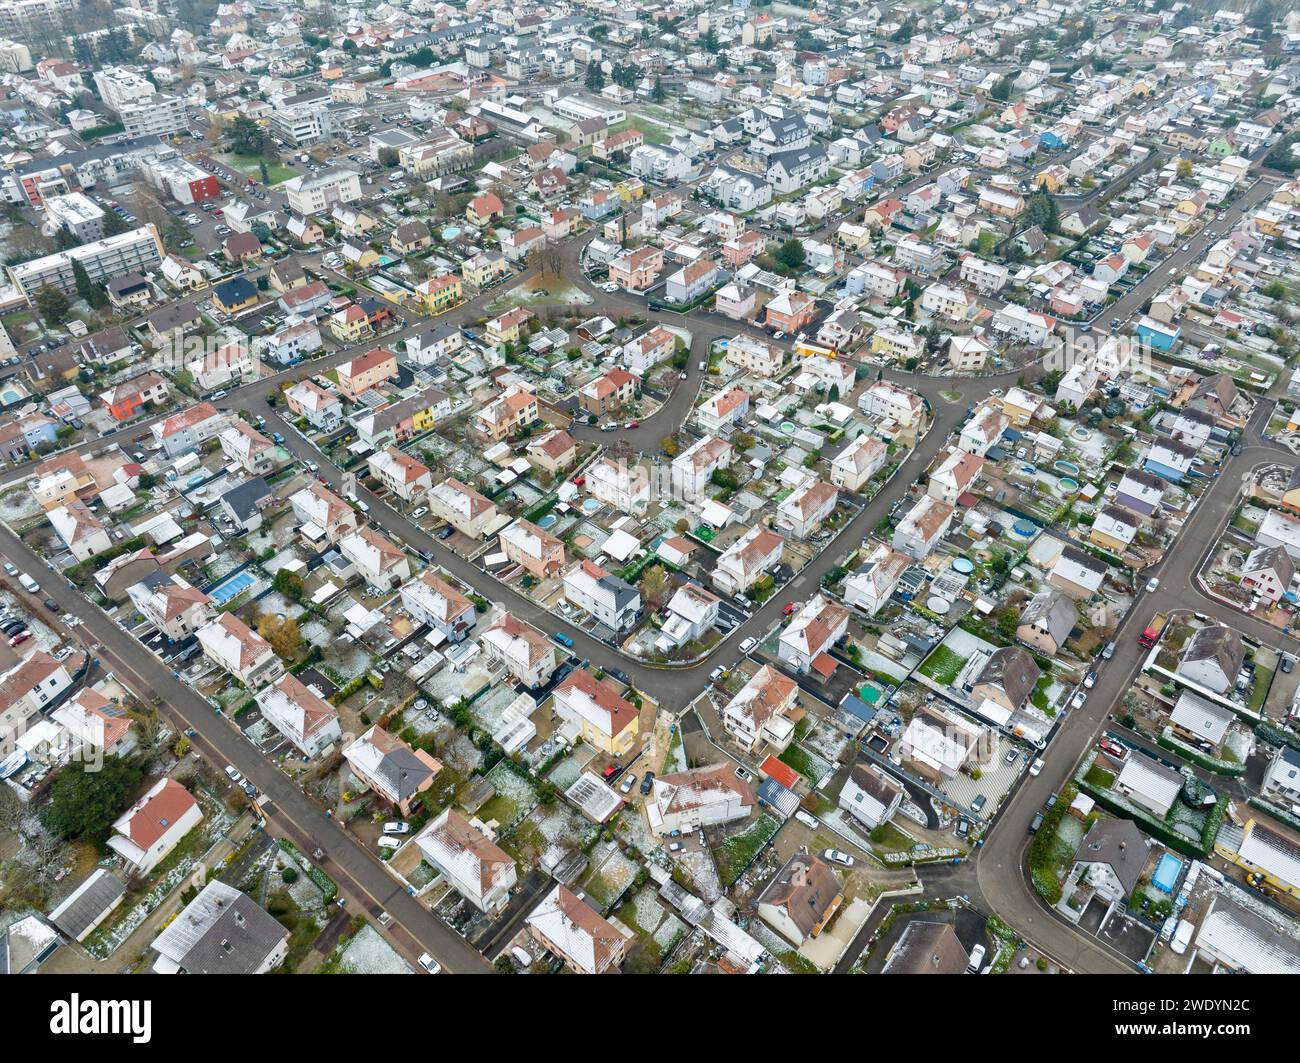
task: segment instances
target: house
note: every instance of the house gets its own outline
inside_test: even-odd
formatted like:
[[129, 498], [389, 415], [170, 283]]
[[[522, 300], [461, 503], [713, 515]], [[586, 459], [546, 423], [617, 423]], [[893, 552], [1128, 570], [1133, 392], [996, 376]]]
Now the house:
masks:
[[169, 778], [162, 778], [155, 783], [114, 822], [108, 846], [125, 860], [133, 875], [146, 875], [156, 867], [204, 817], [193, 795], [179, 783]]
[[368, 458], [368, 467], [371, 475], [377, 479], [395, 495], [408, 503], [432, 487], [432, 474], [430, 469], [418, 460], [404, 453], [395, 446], [390, 447]]
[[253, 691], [275, 680], [284, 672], [284, 666], [268, 642], [231, 612], [225, 612], [198, 629], [197, 636], [204, 654]]
[[624, 755], [632, 748], [640, 729], [639, 713], [636, 706], [621, 695], [621, 685], [608, 678], [599, 679], [584, 665], [572, 671], [554, 691], [554, 710], [569, 726], [575, 728], [577, 736], [608, 756], [615, 757]]
[[245, 277], [239, 276], [217, 285], [213, 290], [212, 301], [216, 309], [232, 316], [257, 304], [260, 298], [256, 286]]
[[44, 651], [36, 650], [0, 675], [0, 756], [7, 756], [13, 752], [16, 739], [25, 731], [27, 722], [44, 711], [74, 682], [64, 665]]
[[954, 507], [927, 494], [915, 503], [895, 528], [892, 543], [894, 549], [918, 561], [924, 560], [948, 531], [955, 513]]
[[790, 533], [797, 538], [804, 539], [811, 537], [834, 512], [838, 501], [838, 491], [835, 486], [813, 477], [797, 488], [777, 505], [776, 526]]
[[697, 409], [696, 416], [701, 426], [707, 431], [715, 435], [727, 436], [748, 417], [751, 405], [751, 395], [740, 387], [733, 385], [709, 397]]
[[277, 447], [272, 441], [243, 420], [236, 420], [231, 426], [223, 430], [218, 436], [223, 454], [235, 465], [250, 475], [267, 475], [277, 466]]
[[817, 856], [800, 853], [790, 858], [757, 898], [757, 910], [760, 918], [798, 948], [808, 940], [818, 935], [838, 910], [843, 900], [843, 891], [835, 872]]
[[539, 404], [535, 395], [521, 387], [512, 386], [474, 414], [471, 423], [472, 428], [481, 438], [493, 442], [501, 441], [528, 427], [539, 419]]
[[640, 377], [635, 374], [619, 368], [614, 368], [579, 388], [578, 397], [581, 408], [591, 415], [598, 416], [616, 410], [633, 400], [640, 391], [641, 383]]
[[371, 448], [380, 448], [406, 442], [427, 431], [452, 413], [450, 397], [439, 388], [428, 386], [398, 401], [371, 407], [369, 412], [361, 413], [352, 418], [357, 430], [357, 440]]
[[532, 689], [540, 688], [547, 683], [562, 661], [555, 644], [533, 626], [509, 613], [504, 613], [480, 635], [480, 642], [489, 658], [503, 663], [516, 680]]
[[837, 667], [829, 652], [847, 632], [850, 616], [850, 610], [818, 593], [809, 598], [780, 633], [778, 644], [778, 656], [800, 674], [813, 670], [824, 679]]
[[764, 327], [792, 335], [804, 329], [813, 320], [816, 311], [815, 302], [812, 297], [798, 290], [782, 289], [765, 307]]
[[988, 452], [1002, 437], [1011, 422], [996, 404], [988, 404], [979, 407], [973, 417], [963, 426], [959, 439], [959, 446], [962, 451], [982, 457], [986, 456]]
[[714, 436], [704, 436], [672, 461], [670, 479], [674, 496], [687, 501], [697, 499], [708, 484], [714, 471], [729, 466], [735, 450], [727, 441]]
[[461, 279], [456, 273], [444, 273], [426, 280], [415, 286], [415, 292], [427, 312], [434, 315], [440, 314], [460, 304], [464, 297]]
[[1245, 652], [1239, 631], [1225, 625], [1208, 625], [1197, 630], [1185, 648], [1176, 669], [1179, 676], [1222, 695], [1233, 688], [1245, 660]]
[[665, 297], [667, 301], [683, 306], [692, 303], [706, 295], [719, 279], [725, 276], [716, 261], [706, 256], [689, 263], [668, 276], [665, 283]]
[[444, 579], [434, 569], [425, 569], [418, 576], [402, 585], [400, 595], [403, 607], [413, 619], [432, 628], [446, 640], [454, 644], [463, 641], [477, 624], [477, 612], [474, 603], [467, 595]]
[[1112, 903], [1132, 897], [1141, 880], [1149, 856], [1149, 843], [1133, 821], [1128, 819], [1102, 818], [1093, 824], [1076, 851], [1074, 857], [1075, 865], [1084, 869], [1078, 881], [1093, 888], [1104, 901]]
[[889, 455], [887, 446], [873, 435], [862, 434], [841, 450], [831, 461], [831, 482], [837, 487], [857, 492], [885, 466]]
[[858, 402], [859, 410], [871, 418], [894, 421], [903, 429], [911, 429], [918, 425], [922, 419], [926, 408], [924, 399], [918, 394], [898, 387], [884, 380], [879, 380], [865, 389], [860, 396]]
[[1182, 690], [1169, 717], [1173, 733], [1176, 737], [1194, 744], [1208, 743], [1210, 747], [1218, 748], [1222, 743], [1232, 723], [1237, 718], [1232, 711], [1205, 698], [1190, 690]]
[[212, 600], [206, 593], [190, 584], [178, 574], [167, 574], [157, 569], [153, 574], [127, 588], [128, 596], [144, 618], [155, 627], [170, 641], [177, 642], [187, 639], [212, 618]]
[[338, 428], [342, 420], [342, 404], [339, 396], [321, 387], [309, 378], [292, 385], [285, 393], [286, 401], [292, 413], [300, 417], [305, 417], [311, 426], [324, 431], [331, 432]]
[[1135, 804], [1154, 814], [1157, 819], [1165, 819], [1183, 787], [1184, 779], [1179, 772], [1135, 751], [1128, 756], [1120, 773], [1116, 780], [1114, 788]]
[[471, 199], [466, 208], [466, 218], [473, 226], [482, 227], [493, 221], [504, 217], [505, 209], [501, 200], [494, 192], [487, 192]]
[[288, 954], [290, 931], [248, 896], [215, 877], [169, 922], [154, 940], [151, 947], [158, 955], [151, 967], [156, 974], [265, 975], [280, 966]]
[[1143, 464], [1144, 469], [1172, 483], [1179, 484], [1190, 474], [1199, 449], [1188, 445], [1173, 438], [1157, 436], [1147, 451]]
[[487, 835], [481, 823], [468, 820], [453, 808], [446, 808], [415, 840], [424, 859], [441, 873], [458, 893], [481, 911], [494, 916], [503, 911], [518, 877], [515, 861]]
[[843, 597], [846, 604], [864, 611], [870, 616], [875, 616], [891, 598], [900, 580], [910, 563], [911, 558], [880, 542], [855, 570], [846, 577], [843, 587]]
[[1116, 506], [1106, 506], [1095, 517], [1089, 535], [1089, 542], [1103, 549], [1122, 556], [1136, 537], [1138, 530], [1138, 520], [1131, 512]]
[[711, 576], [714, 585], [726, 595], [736, 595], [750, 589], [758, 579], [780, 562], [785, 541], [780, 535], [756, 524], [737, 540], [718, 558]]
[[971, 490], [978, 479], [984, 462], [984, 458], [954, 448], [930, 475], [927, 490], [928, 496], [954, 507], [962, 495]]
[[659, 837], [691, 832], [703, 828], [746, 818], [754, 808], [755, 798], [748, 784], [741, 781], [730, 763], [723, 762], [656, 777], [651, 792], [643, 806], [651, 831]]
[[600, 457], [586, 470], [586, 488], [593, 497], [626, 513], [644, 513], [649, 505], [651, 497], [650, 481], [645, 469], [639, 465], [627, 465], [610, 458]]
[[337, 382], [339, 389], [346, 398], [355, 402], [362, 393], [398, 377], [397, 357], [393, 352], [381, 347], [376, 347], [365, 353], [342, 363], [337, 368]]
[[1126, 469], [1123, 474], [1117, 488], [1114, 501], [1117, 506], [1122, 506], [1141, 518], [1151, 518], [1158, 515], [1166, 482], [1154, 474], [1140, 469]]
[[853, 765], [838, 798], [838, 806], [859, 821], [870, 831], [892, 819], [904, 799], [905, 790], [901, 783], [873, 764], [859, 762]]
[[342, 750], [352, 775], [363, 790], [370, 790], [381, 800], [407, 818], [413, 811], [418, 797], [432, 785], [443, 765], [423, 750], [413, 749], [400, 738], [375, 725]]
[[1288, 745], [1282, 745], [1273, 756], [1265, 772], [1262, 787], [1264, 794], [1287, 805], [1300, 802], [1300, 752]]
[[615, 632], [621, 632], [634, 625], [641, 611], [641, 596], [636, 587], [613, 575], [591, 561], [584, 559], [571, 566], [564, 574], [564, 594], [567, 601], [594, 617], [597, 622]]
[[410, 563], [405, 552], [376, 529], [368, 525], [361, 525], [357, 530], [339, 539], [338, 548], [343, 557], [355, 565], [358, 573], [371, 586], [383, 589], [393, 589], [410, 577]]
[[354, 344], [366, 337], [373, 335], [374, 329], [369, 317], [361, 307], [355, 304], [349, 304], [331, 315], [329, 321], [330, 333], [345, 344]]
[[1293, 559], [1281, 546], [1258, 546], [1250, 552], [1240, 570], [1240, 582], [1243, 587], [1248, 587], [1270, 602], [1277, 603], [1287, 594], [1294, 580], [1296, 571]]
[[423, 249], [432, 245], [432, 236], [426, 223], [419, 219], [410, 219], [398, 225], [389, 237], [389, 246], [397, 254], [406, 255]]
[[897, 750], [903, 766], [933, 783], [941, 783], [952, 778], [969, 763], [978, 759], [982, 734], [979, 726], [954, 711], [926, 706], [920, 709], [906, 725]]
[[562, 884], [557, 884], [544, 900], [530, 913], [526, 921], [530, 934], [550, 952], [561, 959], [572, 972], [587, 974], [604, 974], [622, 964], [635, 937], [631, 930], [610, 922]]
[[925, 919], [916, 919], [909, 922], [887, 955], [880, 973], [888, 975], [959, 975], [966, 971], [971, 958], [950, 924]]
[[1036, 593], [1022, 611], [1016, 633], [1017, 639], [1049, 657], [1055, 656], [1063, 646], [1078, 622], [1077, 608], [1073, 600], [1061, 591], [1050, 587]]
[[748, 754], [755, 755], [764, 750], [779, 756], [792, 741], [797, 721], [803, 715], [798, 702], [798, 684], [772, 666], [764, 664], [722, 710], [722, 721], [724, 729], [737, 746]]
[[547, 433], [543, 436], [530, 442], [525, 450], [532, 465], [556, 477], [561, 475], [576, 462], [576, 441], [564, 430], [558, 429]]
[[625, 251], [610, 262], [608, 266], [608, 275], [611, 282], [630, 292], [642, 292], [654, 286], [664, 265], [664, 254], [661, 249], [650, 246], [643, 246], [638, 248]]
[[716, 624], [720, 610], [720, 599], [710, 591], [696, 583], [688, 581], [679, 586], [665, 608], [665, 618], [655, 645], [656, 651], [667, 654], [682, 648], [699, 639]]
[[115, 386], [100, 394], [100, 400], [107, 408], [114, 420], [120, 423], [132, 419], [153, 405], [165, 402], [169, 394], [168, 384], [160, 374], [153, 372], [146, 372]]
[[234, 527], [244, 531], [254, 531], [261, 527], [263, 510], [267, 508], [273, 492], [263, 476], [254, 476], [222, 491], [218, 499], [223, 515], [231, 521]]
[[316, 758], [329, 751], [342, 735], [337, 711], [314, 690], [305, 685], [294, 675], [286, 673], [273, 684], [266, 686], [257, 694], [256, 699], [263, 716], [267, 720], [307, 758]]
[[661, 326], [657, 326], [625, 343], [621, 352], [624, 361], [630, 371], [638, 376], [642, 376], [656, 365], [672, 356], [679, 341], [676, 335]]
[[1065, 545], [1048, 574], [1048, 583], [1062, 591], [1073, 599], [1086, 600], [1099, 593], [1108, 570], [1106, 562], [1075, 546]]
[[49, 511], [46, 516], [56, 532], [75, 559], [83, 561], [112, 549], [113, 542], [104, 523], [82, 501], [74, 501]]
[[295, 492], [289, 499], [295, 518], [304, 529], [313, 528], [322, 534], [331, 542], [336, 542], [343, 537], [356, 531], [358, 524], [355, 510], [342, 499], [335, 495], [318, 481], [312, 481], [309, 485]]
[[508, 559], [523, 568], [536, 580], [546, 579], [559, 573], [565, 562], [565, 547], [563, 541], [540, 528], [531, 522], [520, 518], [505, 528], [500, 534], [500, 544]]
[[1005, 713], [1013, 713], [1020, 710], [1033, 692], [1041, 674], [1031, 655], [1020, 646], [1007, 646], [997, 648], [983, 656], [982, 664], [978, 654], [958, 678], [957, 682], [969, 695], [985, 716], [994, 715], [985, 707], [991, 702]]
[[471, 539], [480, 540], [496, 518], [497, 510], [494, 503], [472, 488], [456, 479], [450, 477], [431, 489], [428, 500], [430, 512], [435, 518], [446, 522]]
[[1300, 559], [1300, 519], [1276, 509], [1268, 509], [1255, 535], [1257, 546], [1281, 547], [1294, 559]]

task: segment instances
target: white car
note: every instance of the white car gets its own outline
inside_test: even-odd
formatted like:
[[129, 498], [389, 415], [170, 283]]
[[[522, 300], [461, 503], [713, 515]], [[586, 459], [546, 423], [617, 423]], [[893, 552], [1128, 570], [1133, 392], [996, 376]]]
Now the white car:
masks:
[[237, 784], [241, 782], [243, 778], [242, 774], [232, 765], [227, 765], [225, 769], [225, 773], [231, 780], [233, 782]]
[[637, 778], [635, 774], [629, 773], [624, 778], [619, 788], [621, 794], [628, 794], [636, 782]]
[[403, 822], [391, 821], [384, 824], [383, 831], [384, 835], [404, 835], [408, 833], [410, 829], [409, 824]]
[[434, 974], [442, 973], [440, 964], [427, 953], [422, 953], [418, 959], [419, 964], [427, 973]]
[[600, 286], [603, 292], [610, 293], [617, 292], [619, 286], [613, 282], [608, 282]]
[[427, 507], [421, 506], [412, 512], [411, 517], [413, 520], [417, 520], [429, 513]]
[[1035, 777], [1040, 774], [1044, 766], [1044, 762], [1041, 758], [1034, 760], [1029, 770], [1030, 777]]
[[1146, 583], [1146, 591], [1149, 593], [1156, 591], [1158, 589], [1160, 582], [1158, 577], [1153, 577]]
[[844, 852], [837, 849], [831, 848], [823, 851], [822, 855], [825, 860], [847, 867], [852, 867], [855, 863], [855, 858]]
[[757, 638], [751, 637], [744, 640], [740, 645], [740, 650], [742, 654], [747, 654], [757, 646], [758, 642]]

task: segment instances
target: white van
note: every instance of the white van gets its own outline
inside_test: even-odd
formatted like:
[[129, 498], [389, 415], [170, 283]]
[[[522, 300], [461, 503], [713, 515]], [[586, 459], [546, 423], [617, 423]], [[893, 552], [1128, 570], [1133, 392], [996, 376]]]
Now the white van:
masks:
[[511, 955], [514, 960], [520, 967], [527, 968], [531, 966], [533, 959], [530, 953], [518, 946], [514, 946], [511, 950]]
[[399, 837], [395, 837], [384, 835], [377, 839], [378, 846], [385, 849], [392, 849], [394, 850], [402, 845], [402, 841]]
[[979, 969], [981, 963], [985, 955], [985, 946], [982, 944], [977, 944], [970, 954], [970, 958], [966, 973], [976, 973]]
[[23, 588], [34, 595], [40, 593], [41, 589], [37, 582], [25, 573], [20, 573], [18, 579]]
[[812, 829], [818, 829], [820, 825], [819, 820], [807, 812], [802, 809], [797, 809], [794, 814], [794, 818]]

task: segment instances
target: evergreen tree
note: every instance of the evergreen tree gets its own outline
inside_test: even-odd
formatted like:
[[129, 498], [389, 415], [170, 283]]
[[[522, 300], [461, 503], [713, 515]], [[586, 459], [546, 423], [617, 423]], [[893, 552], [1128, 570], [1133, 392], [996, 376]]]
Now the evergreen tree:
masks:
[[92, 282], [88, 274], [80, 262], [74, 259], [72, 263], [72, 270], [78, 296], [83, 299], [94, 309], [100, 309], [108, 304], [108, 299], [102, 288]]

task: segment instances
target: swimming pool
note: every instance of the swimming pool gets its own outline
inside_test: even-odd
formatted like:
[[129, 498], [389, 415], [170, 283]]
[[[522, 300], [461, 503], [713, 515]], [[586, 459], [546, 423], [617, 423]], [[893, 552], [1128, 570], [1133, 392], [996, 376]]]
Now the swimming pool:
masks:
[[537, 521], [537, 527], [544, 530], [549, 528], [556, 524], [558, 519], [556, 515], [552, 513], [547, 513]]
[[1182, 861], [1166, 852], [1162, 857], [1152, 878], [1152, 885], [1157, 889], [1165, 893], [1172, 893], [1177, 882], [1182, 866]]
[[256, 581], [256, 577], [250, 572], [246, 570], [240, 572], [219, 586], [208, 592], [213, 601], [219, 606], [223, 606], [253, 585]]
[[1070, 477], [1063, 476], [1058, 479], [1058, 485], [1063, 492], [1071, 494], [1077, 492], [1080, 486], [1077, 480]]
[[447, 226], [442, 230], [441, 235], [444, 240], [453, 240], [461, 234], [461, 228], [457, 226]]
[[1061, 459], [1054, 462], [1052, 467], [1057, 471], [1072, 477], [1077, 477], [1080, 472], [1080, 468], [1077, 464], [1070, 461]]
[[602, 504], [600, 500], [589, 497], [583, 501], [581, 505], [584, 512], [590, 514], [600, 509]]

